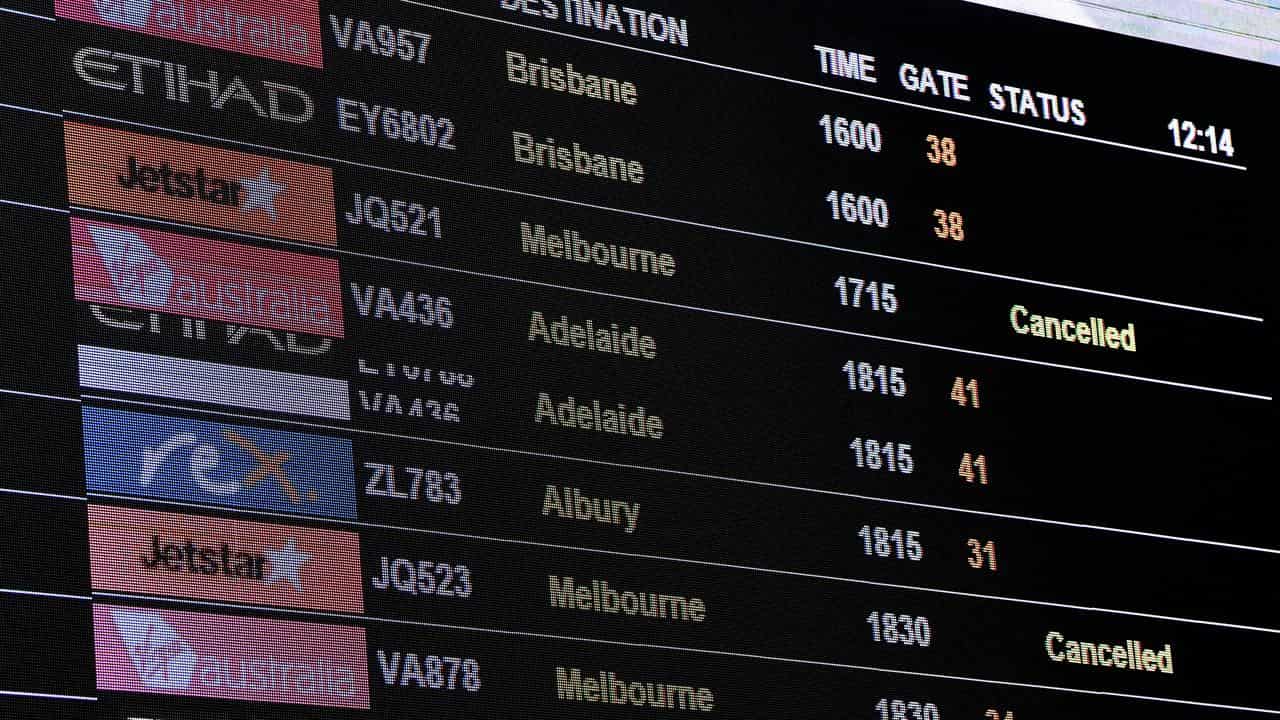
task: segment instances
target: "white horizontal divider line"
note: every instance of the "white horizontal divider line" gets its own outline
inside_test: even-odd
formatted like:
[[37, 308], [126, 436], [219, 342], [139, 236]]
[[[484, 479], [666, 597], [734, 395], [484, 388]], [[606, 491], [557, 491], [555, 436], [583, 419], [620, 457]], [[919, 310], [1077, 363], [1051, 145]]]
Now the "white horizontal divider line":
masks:
[[35, 13], [6, 7], [0, 7], [0, 12], [36, 19], [51, 22], [56, 22], [56, 18]]
[[18, 396], [59, 401], [73, 403], [79, 403], [80, 399], [76, 397], [63, 396], [8, 388], [0, 388], [0, 394], [4, 394]]
[[63, 500], [79, 502], [86, 502], [88, 497], [67, 494], [44, 492], [13, 488], [0, 487], [0, 494], [5, 494]]
[[[45, 110], [32, 107], [0, 102], [0, 108], [12, 110], [61, 118], [63, 117], [62, 112]], [[4, 10], [2, 7], [0, 10]]]
[[93, 596], [85, 595], [27, 590], [11, 588], [0, 588], [0, 594], [50, 598], [83, 601], [91, 601]]
[[63, 694], [10, 690], [0, 689], [0, 696], [23, 697], [37, 699], [45, 699], [75, 701], [96, 702], [99, 698], [95, 696], [86, 696]]
[[67, 214], [71, 211], [67, 208], [61, 208], [8, 199], [0, 198], [0, 204], [12, 206], [21, 207], [62, 214]]

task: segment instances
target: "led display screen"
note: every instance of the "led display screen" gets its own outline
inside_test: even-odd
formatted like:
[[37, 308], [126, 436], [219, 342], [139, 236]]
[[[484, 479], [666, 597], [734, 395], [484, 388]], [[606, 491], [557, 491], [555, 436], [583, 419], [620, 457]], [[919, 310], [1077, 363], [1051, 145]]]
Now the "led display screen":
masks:
[[1271, 501], [1275, 344], [1264, 322], [1275, 297], [1268, 117], [1279, 75], [1264, 53], [1280, 34], [1280, 12], [1264, 3], [1082, 3], [1047, 17], [960, 1], [847, 2], [519, 0], [0, 0], [0, 278], [0, 717], [122, 720], [315, 720], [441, 718], [655, 718], [935, 720], [1240, 719], [1279, 715], [1280, 553]]

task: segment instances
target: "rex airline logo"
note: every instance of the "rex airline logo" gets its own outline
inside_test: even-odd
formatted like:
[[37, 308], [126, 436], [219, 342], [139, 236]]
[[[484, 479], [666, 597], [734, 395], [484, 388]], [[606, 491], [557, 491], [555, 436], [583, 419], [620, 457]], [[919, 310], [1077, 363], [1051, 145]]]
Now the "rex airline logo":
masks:
[[229, 51], [317, 68], [323, 68], [323, 58], [318, 0], [55, 0], [56, 16]]
[[93, 610], [96, 686], [103, 690], [201, 697], [245, 701], [366, 709], [370, 707], [366, 653], [367, 639], [363, 628], [312, 623], [94, 604]]
[[335, 260], [72, 218], [71, 233], [76, 298], [81, 301], [151, 310], [213, 320], [340, 338], [344, 336], [339, 267]]
[[95, 589], [341, 612], [363, 612], [359, 542], [354, 533], [93, 505], [89, 507], [90, 564], [92, 583]]
[[69, 200], [73, 204], [329, 246], [337, 244], [332, 171], [322, 167], [78, 123], [64, 122]]
[[86, 484], [90, 491], [250, 509], [353, 519], [357, 516], [352, 444], [348, 439], [86, 406], [82, 410]]

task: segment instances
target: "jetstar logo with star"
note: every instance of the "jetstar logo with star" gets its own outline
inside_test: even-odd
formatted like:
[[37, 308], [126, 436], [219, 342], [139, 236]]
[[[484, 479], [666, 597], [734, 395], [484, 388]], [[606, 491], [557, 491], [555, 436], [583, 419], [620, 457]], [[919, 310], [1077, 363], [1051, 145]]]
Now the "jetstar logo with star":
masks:
[[150, 193], [162, 192], [168, 196], [184, 200], [238, 208], [243, 212], [261, 211], [273, 221], [278, 221], [275, 199], [287, 186], [272, 180], [269, 168], [263, 167], [255, 178], [225, 179], [207, 175], [203, 166], [187, 171], [172, 168], [166, 160], [155, 166], [141, 164], [136, 156], [130, 155], [126, 171], [117, 177], [117, 182], [126, 190], [139, 190]]
[[298, 593], [304, 592], [300, 572], [303, 566], [313, 556], [298, 549], [296, 538], [289, 538], [281, 548], [267, 548], [263, 551], [245, 550], [225, 541], [215, 545], [198, 543], [194, 539], [172, 540], [156, 534], [140, 558], [143, 567], [150, 570], [186, 573], [216, 580], [255, 581], [269, 585], [286, 581]]
[[174, 221], [325, 245], [336, 245], [336, 226], [331, 169], [83, 124], [64, 123], [70, 200], [72, 204]]
[[92, 581], [94, 588], [201, 599], [349, 612], [363, 612], [358, 540], [355, 534], [95, 505], [89, 509]]

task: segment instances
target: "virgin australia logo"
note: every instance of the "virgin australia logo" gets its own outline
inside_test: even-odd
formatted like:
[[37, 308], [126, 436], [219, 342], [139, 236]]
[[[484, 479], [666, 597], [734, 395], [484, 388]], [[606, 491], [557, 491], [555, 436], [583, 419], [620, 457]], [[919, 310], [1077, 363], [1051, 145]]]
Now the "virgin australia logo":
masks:
[[174, 279], [174, 271], [144, 241], [140, 235], [126, 230], [90, 225], [89, 233], [117, 292], [122, 301], [153, 307], [162, 307], [168, 302]]
[[139, 28], [146, 28], [151, 16], [152, 0], [94, 0], [95, 10], [104, 21]]
[[180, 690], [189, 687], [198, 658], [194, 649], [184, 638], [157, 613], [114, 610], [110, 614], [121, 636], [131, 661], [144, 687], [163, 690]]

